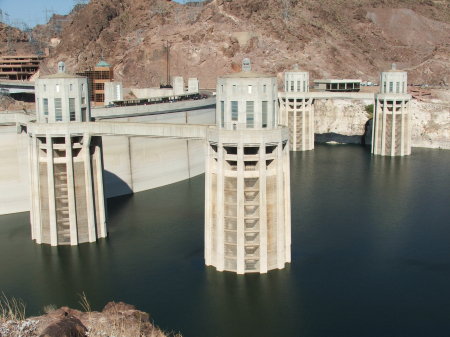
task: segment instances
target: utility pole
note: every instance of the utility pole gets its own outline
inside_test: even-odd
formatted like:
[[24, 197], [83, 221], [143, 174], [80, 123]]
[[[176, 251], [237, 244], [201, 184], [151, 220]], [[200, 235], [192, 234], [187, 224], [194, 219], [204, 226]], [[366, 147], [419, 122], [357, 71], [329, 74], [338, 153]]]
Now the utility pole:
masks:
[[169, 87], [170, 83], [170, 51], [171, 43], [167, 40], [165, 41], [166, 43], [165, 47], [166, 51], [166, 73], [167, 77], [166, 79], [166, 83]]

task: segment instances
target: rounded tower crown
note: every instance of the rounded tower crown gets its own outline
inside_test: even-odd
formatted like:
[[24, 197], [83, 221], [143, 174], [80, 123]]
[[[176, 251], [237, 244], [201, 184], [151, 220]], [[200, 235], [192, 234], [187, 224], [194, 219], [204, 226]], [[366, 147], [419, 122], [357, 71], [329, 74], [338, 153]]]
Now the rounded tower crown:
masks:
[[36, 81], [35, 86], [35, 90], [37, 117], [37, 122], [42, 123], [67, 122], [81, 122], [90, 120], [90, 101], [88, 83], [87, 78], [75, 75], [67, 74], [64, 62], [58, 62], [58, 72], [52, 75], [39, 77]]
[[298, 70], [298, 65], [294, 65], [294, 70], [288, 71], [284, 73], [284, 92], [309, 92], [309, 72], [303, 72]]
[[407, 94], [407, 72], [397, 70], [397, 66], [394, 62], [391, 69], [387, 71], [381, 73], [380, 80], [380, 92], [384, 94], [391, 94], [389, 93], [398, 94]]
[[242, 61], [242, 72], [229, 74], [218, 78], [217, 82], [216, 99], [216, 113], [217, 127], [230, 130], [245, 129], [270, 129], [276, 127], [278, 123], [278, 105], [277, 101], [278, 97], [277, 81], [275, 76], [267, 75], [256, 73], [251, 70], [251, 61], [247, 58]]

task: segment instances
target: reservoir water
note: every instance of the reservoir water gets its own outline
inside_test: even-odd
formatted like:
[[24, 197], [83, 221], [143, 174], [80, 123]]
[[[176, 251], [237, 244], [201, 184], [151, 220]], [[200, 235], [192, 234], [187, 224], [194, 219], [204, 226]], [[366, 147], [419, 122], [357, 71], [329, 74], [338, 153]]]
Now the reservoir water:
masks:
[[38, 246], [30, 240], [29, 213], [0, 216], [0, 291], [27, 301], [28, 314], [40, 314], [44, 305], [80, 307], [78, 294], [84, 291], [95, 310], [100, 310], [109, 300], [124, 301], [150, 313], [157, 325], [168, 331], [180, 331], [185, 337], [316, 336], [368, 337], [393, 336], [447, 336], [450, 331], [450, 151], [420, 149], [414, 148], [412, 157], [402, 158], [371, 157], [368, 148], [348, 145], [335, 146], [319, 145], [314, 151], [291, 154], [292, 230], [292, 263], [286, 269], [269, 272], [265, 275], [238, 276], [231, 273], [221, 273], [204, 266], [203, 253], [204, 176], [145, 192], [108, 200], [109, 238], [94, 244], [85, 244], [78, 247], [60, 247]]

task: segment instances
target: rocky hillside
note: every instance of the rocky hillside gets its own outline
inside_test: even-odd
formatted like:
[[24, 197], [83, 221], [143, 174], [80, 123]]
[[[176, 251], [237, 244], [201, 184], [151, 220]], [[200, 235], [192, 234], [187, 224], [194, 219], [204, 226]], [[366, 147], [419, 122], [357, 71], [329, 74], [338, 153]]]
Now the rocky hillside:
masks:
[[239, 69], [242, 57], [250, 57], [256, 70], [279, 74], [296, 64], [311, 72], [311, 77], [361, 78], [365, 80], [377, 81], [379, 71], [390, 67], [391, 62], [396, 62], [399, 68], [408, 69], [411, 83], [450, 84], [450, 5], [448, 0], [227, 0], [214, 0], [198, 5], [185, 5], [165, 0], [92, 0], [89, 4], [70, 14], [61, 34], [61, 43], [53, 49], [43, 71], [48, 72], [59, 60], [65, 60], [71, 70], [76, 71], [92, 66], [103, 56], [109, 62], [115, 65], [116, 77], [128, 86], [155, 86], [165, 81], [165, 40], [171, 44], [171, 75], [198, 76], [202, 87], [214, 87], [216, 76]]

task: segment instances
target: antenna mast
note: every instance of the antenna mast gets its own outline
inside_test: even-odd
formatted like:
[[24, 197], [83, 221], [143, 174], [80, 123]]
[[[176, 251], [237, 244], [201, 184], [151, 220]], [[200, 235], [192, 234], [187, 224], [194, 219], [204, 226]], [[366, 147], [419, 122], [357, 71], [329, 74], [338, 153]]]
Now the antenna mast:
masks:
[[166, 84], [169, 85], [170, 85], [170, 50], [171, 44], [166, 39], [166, 47], [165, 45], [166, 51], [166, 76], [167, 76], [166, 80]]

